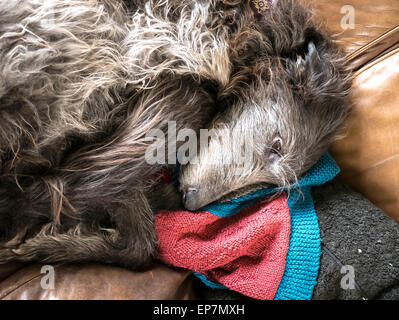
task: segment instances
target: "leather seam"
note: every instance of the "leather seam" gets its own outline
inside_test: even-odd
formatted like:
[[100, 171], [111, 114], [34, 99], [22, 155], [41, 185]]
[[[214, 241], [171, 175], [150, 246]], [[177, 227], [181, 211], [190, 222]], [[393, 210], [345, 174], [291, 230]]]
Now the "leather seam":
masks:
[[355, 72], [354, 77], [356, 77], [363, 73], [382, 61], [387, 59], [392, 56], [398, 53], [399, 53], [399, 48], [395, 48], [395, 49], [384, 54], [380, 57], [373, 61], [367, 63], [361, 68], [357, 71]]
[[[348, 55], [348, 59], [351, 60], [351, 59], [355, 59], [358, 54], [362, 52], [367, 51], [367, 49], [374, 47], [375, 45], [380, 43], [384, 40], [389, 38], [390, 34], [392, 34], [399, 33], [399, 25], [397, 25], [379, 36], [363, 46], [357, 49], [353, 52]], [[390, 45], [391, 46], [398, 42], [397, 40]]]
[[[351, 63], [355, 64], [358, 57], [362, 57], [363, 54], [368, 51], [373, 51], [373, 48], [378, 48], [378, 45], [383, 42], [390, 38], [392, 35], [399, 34], [399, 25], [398, 25], [373, 40], [360, 48], [351, 53], [347, 55], [347, 61]], [[386, 51], [398, 44], [399, 40], [391, 43], [387, 46], [378, 51], [371, 57], [366, 61], [359, 66], [355, 68], [355, 72], [361, 69], [371, 62]], [[387, 55], [390, 52], [386, 52]], [[398, 38], [399, 39], [399, 35]]]
[[345, 177], [348, 178], [352, 178], [362, 174], [366, 173], [371, 170], [375, 169], [385, 164], [395, 160], [397, 159], [399, 155], [395, 155], [390, 157], [389, 158], [382, 161], [377, 162], [377, 163], [362, 170], [347, 176]]

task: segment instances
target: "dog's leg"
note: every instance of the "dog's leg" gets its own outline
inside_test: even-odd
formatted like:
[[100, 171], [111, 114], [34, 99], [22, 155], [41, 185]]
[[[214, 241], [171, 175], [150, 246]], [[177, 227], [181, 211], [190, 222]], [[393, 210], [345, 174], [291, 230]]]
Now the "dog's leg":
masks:
[[[144, 264], [156, 254], [157, 240], [154, 227], [153, 210], [144, 192], [136, 191], [131, 194], [130, 200], [117, 209], [112, 216], [114, 223], [119, 234], [119, 236], [114, 245], [121, 247], [123, 249], [119, 252], [118, 257], [124, 265], [125, 261], [131, 264], [136, 261], [136, 265], [140, 263]], [[138, 222], [138, 216], [140, 220]]]
[[[88, 229], [87, 224], [81, 223], [65, 232], [57, 232], [52, 223], [46, 224], [38, 234], [22, 243], [15, 243], [14, 238], [0, 247], [0, 264], [12, 261], [26, 262], [31, 261], [39, 261], [45, 263], [58, 263], [62, 262], [71, 263], [98, 262], [118, 265], [134, 269], [145, 267], [154, 256], [156, 248], [156, 238], [152, 220], [152, 213], [144, 194], [134, 194], [134, 206], [125, 206], [116, 211], [114, 218], [116, 226], [115, 228], [100, 228]], [[138, 214], [143, 218], [139, 224], [135, 222], [134, 216]]]
[[[136, 191], [127, 187], [123, 196], [112, 198], [103, 196], [100, 189], [96, 200], [96, 193], [89, 192], [79, 195], [68, 184], [65, 176], [19, 179], [19, 188], [12, 178], [8, 179], [4, 177], [0, 180], [0, 263], [12, 261], [75, 262], [98, 261], [128, 266], [135, 268], [146, 263], [154, 254], [156, 246], [156, 239], [152, 222], [152, 212], [147, 200], [142, 191]], [[84, 180], [80, 183], [84, 188]]]
[[52, 232], [53, 224], [48, 224], [44, 226], [39, 234], [23, 243], [17, 244], [9, 242], [3, 245], [0, 250], [0, 263], [5, 263], [11, 261], [19, 261], [23, 262], [38, 261], [46, 263], [69, 262], [86, 262], [90, 256], [90, 261], [100, 260], [106, 262], [110, 262], [115, 254], [115, 249], [110, 247], [109, 243], [113, 242], [113, 238], [117, 238], [118, 236], [115, 230], [105, 230], [95, 233], [90, 233], [90, 235], [79, 225], [65, 233], [61, 234]]

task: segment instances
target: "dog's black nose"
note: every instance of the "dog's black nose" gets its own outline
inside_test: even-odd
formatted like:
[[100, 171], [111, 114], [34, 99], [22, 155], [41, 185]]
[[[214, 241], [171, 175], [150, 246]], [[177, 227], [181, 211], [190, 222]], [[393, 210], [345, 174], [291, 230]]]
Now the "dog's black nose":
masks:
[[183, 193], [182, 200], [184, 207], [189, 210], [192, 211], [196, 210], [198, 208], [197, 206], [199, 198], [198, 195], [198, 188], [194, 187], [187, 187], [183, 189]]

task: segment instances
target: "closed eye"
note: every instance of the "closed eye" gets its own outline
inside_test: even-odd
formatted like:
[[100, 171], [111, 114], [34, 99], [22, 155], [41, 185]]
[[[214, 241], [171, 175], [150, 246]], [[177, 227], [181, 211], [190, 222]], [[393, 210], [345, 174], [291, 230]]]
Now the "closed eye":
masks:
[[275, 138], [272, 145], [270, 152], [277, 153], [279, 154], [281, 150], [282, 144], [281, 138]]
[[268, 156], [270, 161], [274, 161], [278, 159], [282, 156], [281, 151], [282, 153], [282, 140], [280, 137], [276, 137], [273, 141], [271, 145], [272, 146], [268, 148]]

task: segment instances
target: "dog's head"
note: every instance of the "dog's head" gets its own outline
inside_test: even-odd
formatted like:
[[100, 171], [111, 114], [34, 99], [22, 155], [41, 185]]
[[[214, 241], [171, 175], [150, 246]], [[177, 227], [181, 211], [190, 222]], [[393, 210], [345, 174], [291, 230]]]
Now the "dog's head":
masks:
[[[349, 93], [351, 77], [341, 51], [323, 34], [312, 27], [301, 31], [303, 36], [287, 50], [287, 41], [278, 40], [278, 34], [264, 40], [267, 36], [248, 37], [247, 51], [243, 50], [236, 57], [237, 64], [233, 73], [230, 84], [219, 100], [228, 106], [209, 126], [210, 139], [201, 139], [199, 153], [186, 165], [181, 167], [180, 186], [183, 196], [183, 205], [190, 210], [196, 210], [212, 202], [233, 191], [249, 185], [263, 183], [286, 187], [296, 181], [299, 176], [312, 167], [327, 150], [350, 110]], [[254, 53], [255, 46], [259, 50]]]

